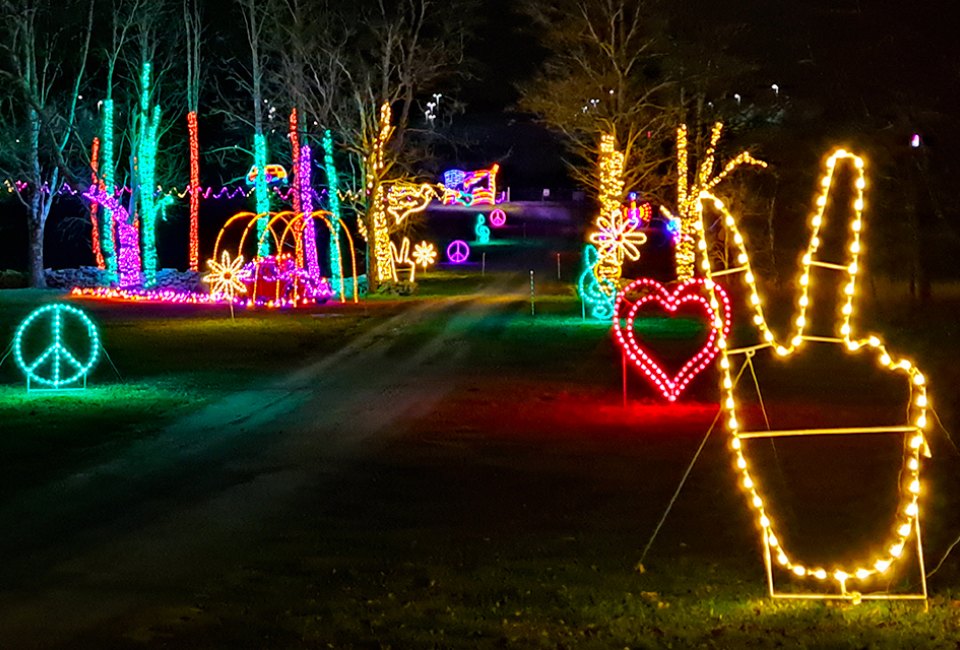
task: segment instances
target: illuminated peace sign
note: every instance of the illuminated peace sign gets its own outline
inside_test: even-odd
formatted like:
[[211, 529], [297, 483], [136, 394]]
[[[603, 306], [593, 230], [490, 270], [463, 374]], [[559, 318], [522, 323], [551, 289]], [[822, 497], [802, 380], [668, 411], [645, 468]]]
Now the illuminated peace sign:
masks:
[[464, 240], [454, 240], [447, 246], [446, 253], [448, 259], [451, 263], [458, 264], [466, 262], [468, 260], [470, 253], [470, 247]]
[[[82, 310], [65, 304], [51, 304], [39, 308], [30, 313], [20, 324], [15, 333], [13, 348], [16, 363], [26, 376], [29, 390], [31, 382], [57, 389], [85, 378], [98, 359], [100, 346], [99, 334], [95, 325]], [[70, 350], [64, 342], [66, 330], [76, 334], [73, 339], [81, 338], [85, 334], [89, 348], [83, 353]], [[45, 341], [47, 345], [39, 353], [33, 354]], [[45, 330], [49, 332], [49, 339], [43, 339], [42, 334]]]

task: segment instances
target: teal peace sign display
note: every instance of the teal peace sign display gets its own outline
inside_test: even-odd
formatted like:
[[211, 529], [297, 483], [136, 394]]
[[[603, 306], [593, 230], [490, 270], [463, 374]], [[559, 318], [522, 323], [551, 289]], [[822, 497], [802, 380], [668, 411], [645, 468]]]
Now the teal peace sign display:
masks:
[[99, 358], [100, 337], [96, 326], [84, 311], [72, 306], [61, 304], [51, 304], [39, 308], [30, 313], [19, 325], [14, 336], [13, 351], [16, 363], [26, 377], [28, 391], [34, 383], [54, 389], [59, 389], [82, 380], [86, 385], [86, 377]]

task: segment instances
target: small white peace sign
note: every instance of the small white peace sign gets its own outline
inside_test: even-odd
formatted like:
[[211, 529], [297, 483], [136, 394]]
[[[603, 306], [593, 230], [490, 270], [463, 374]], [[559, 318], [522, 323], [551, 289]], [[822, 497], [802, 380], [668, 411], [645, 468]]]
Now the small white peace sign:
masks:
[[[83, 379], [95, 365], [99, 357], [100, 341], [96, 326], [82, 310], [68, 305], [60, 304], [51, 304], [39, 308], [30, 313], [19, 325], [14, 336], [13, 349], [16, 363], [26, 376], [29, 390], [31, 382], [57, 389]], [[40, 354], [28, 361], [24, 355], [24, 339], [30, 329], [38, 326], [41, 321], [49, 321], [50, 342]], [[72, 351], [64, 344], [63, 333], [65, 321], [76, 319], [86, 332], [90, 348], [84, 354], [79, 355]]]

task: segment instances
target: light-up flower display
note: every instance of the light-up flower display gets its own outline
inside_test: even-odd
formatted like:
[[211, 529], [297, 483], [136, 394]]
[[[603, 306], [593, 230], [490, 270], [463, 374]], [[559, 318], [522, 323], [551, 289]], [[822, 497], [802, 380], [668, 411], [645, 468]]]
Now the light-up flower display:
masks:
[[244, 265], [244, 257], [240, 255], [232, 260], [228, 251], [223, 251], [220, 263], [213, 259], [207, 260], [207, 265], [210, 270], [201, 280], [211, 285], [211, 293], [227, 296], [231, 301], [237, 293], [244, 294], [248, 291], [238, 276]]
[[415, 245], [413, 256], [415, 263], [420, 266], [425, 270], [428, 266], [435, 264], [437, 257], [437, 252], [435, 246], [431, 243], [423, 241]]
[[640, 254], [639, 247], [646, 242], [647, 238], [645, 234], [637, 230], [637, 224], [625, 218], [620, 209], [612, 211], [608, 216], [598, 216], [596, 220], [596, 230], [590, 234], [589, 241], [596, 246], [601, 259], [605, 258], [615, 260], [617, 265], [622, 265], [624, 257], [634, 261], [639, 260]]

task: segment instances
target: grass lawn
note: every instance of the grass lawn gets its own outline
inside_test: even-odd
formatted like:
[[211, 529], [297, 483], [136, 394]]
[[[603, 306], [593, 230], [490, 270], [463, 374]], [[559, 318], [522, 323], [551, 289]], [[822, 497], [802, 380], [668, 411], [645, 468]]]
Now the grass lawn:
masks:
[[[164, 613], [131, 633], [102, 647], [279, 648], [629, 648], [685, 647], [940, 648], [960, 645], [960, 556], [950, 556], [931, 580], [930, 609], [904, 602], [851, 604], [781, 602], [767, 599], [758, 536], [736, 481], [723, 433], [712, 435], [643, 566], [639, 557], [716, 411], [711, 378], [693, 385], [683, 404], [666, 405], [634, 378], [629, 408], [621, 407], [618, 359], [605, 324], [580, 321], [577, 302], [559, 289], [538, 299], [536, 319], [522, 303], [463, 334], [471, 344], [460, 385], [430, 413], [413, 419], [391, 438], [370, 444], [339, 471], [332, 483], [321, 482], [292, 507], [302, 517], [279, 512], [258, 543], [259, 553], [176, 611]], [[951, 390], [960, 340], [947, 305], [918, 320], [890, 305], [879, 328], [922, 362], [950, 429], [957, 430]], [[960, 531], [957, 453], [941, 431], [930, 434], [935, 457], [926, 464], [925, 539], [929, 572]], [[853, 505], [838, 494], [863, 492], [863, 475], [841, 474], [816, 504], [827, 509], [825, 522], [801, 530], [833, 543], [855, 539], [859, 550], [873, 542], [856, 531], [876, 532], [872, 519], [880, 517], [881, 535], [889, 525], [889, 502], [876, 512], [865, 501], [884, 499], [878, 492]], [[866, 473], [883, 466], [883, 445], [839, 452], [837, 462], [856, 460]], [[839, 395], [830, 387], [806, 395], [815, 408], [823, 408]], [[431, 322], [409, 333], [413, 340], [426, 339], [442, 325]], [[773, 471], [770, 487], [781, 498], [792, 496]], [[904, 577], [891, 587], [917, 588], [916, 569]], [[782, 446], [782, 472], [790, 473], [789, 447]], [[949, 346], [926, 337], [946, 334]], [[895, 469], [879, 482], [895, 483]], [[838, 501], [843, 513], [829, 512]]]
[[[667, 405], [633, 374], [628, 408], [621, 405], [619, 358], [605, 323], [584, 322], [568, 284], [545, 282], [537, 285], [536, 318], [520, 300], [464, 329], [461, 342], [466, 351], [455, 387], [428, 413], [412, 416], [398, 429], [337, 461], [337, 472], [316, 477], [316, 485], [273, 514], [250, 544], [257, 550], [201, 590], [177, 595], [180, 604], [90, 631], [75, 647], [120, 648], [540, 648], [687, 647], [940, 648], [960, 645], [960, 556], [949, 556], [930, 581], [930, 610], [915, 603], [777, 603], [767, 598], [758, 535], [735, 476], [723, 431], [712, 434], [647, 557], [639, 566], [642, 551], [717, 411], [714, 376], [695, 381], [682, 403]], [[236, 323], [209, 314], [168, 318], [150, 308], [95, 307], [107, 348], [129, 383], [87, 392], [89, 403], [111, 403], [130, 437], [155, 417], [114, 404], [108, 391], [150, 394], [155, 414], [183, 398], [183, 409], [233, 387], [260, 381], [308, 354], [323, 354], [376, 319], [357, 310], [326, 319], [300, 315], [245, 315]], [[779, 444], [763, 478], [776, 496], [787, 528], [818, 541], [803, 551], [837, 557], [843, 547], [868, 548], [888, 529], [899, 448], [867, 441], [864, 445], [802, 450]], [[955, 297], [949, 296], [921, 313], [910, 308], [891, 289], [867, 307], [875, 328], [919, 363], [929, 378], [934, 403], [948, 430], [960, 432], [958, 395], [960, 339]], [[925, 463], [924, 538], [930, 572], [960, 531], [960, 453], [936, 426], [929, 432], [935, 458]], [[872, 402], [837, 390], [831, 373], [808, 366], [797, 384], [810, 388], [791, 407], [809, 418], [853, 399], [852, 415], [867, 413]], [[25, 415], [36, 398], [7, 386], [1, 417], [15, 420], [19, 438], [30, 434], [29, 417], [70, 422], [74, 417], [50, 407]], [[424, 276], [421, 297], [473, 290], [494, 281], [464, 272], [448, 282]], [[405, 331], [397, 344], [425, 342], [449, 323], [437, 318]], [[97, 430], [114, 417], [77, 405], [76, 416]], [[379, 298], [369, 304], [370, 313], [399, 309], [411, 299]], [[891, 588], [917, 588], [917, 575], [909, 564]], [[671, 335], [659, 322], [648, 331], [653, 338]], [[70, 436], [52, 425], [48, 436]], [[26, 312], [30, 300], [8, 310]]]
[[306, 361], [335, 351], [356, 335], [402, 309], [402, 303], [383, 302], [373, 305], [333, 305], [295, 313], [238, 311], [235, 321], [224, 308], [130, 304], [71, 300], [54, 291], [12, 290], [0, 292], [0, 337], [9, 342], [19, 322], [38, 305], [64, 300], [87, 311], [99, 327], [105, 355], [91, 374], [86, 391], [27, 393], [22, 375], [9, 356], [0, 369], [0, 420], [3, 432], [0, 438], [0, 494], [36, 485], [109, 456], [136, 439], [151, 435], [166, 423], [225, 394], [267, 382]]

